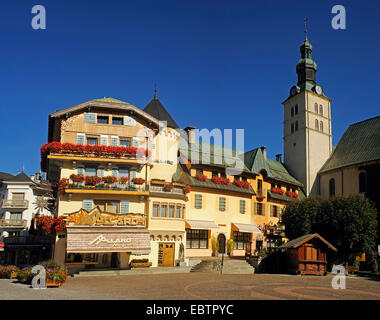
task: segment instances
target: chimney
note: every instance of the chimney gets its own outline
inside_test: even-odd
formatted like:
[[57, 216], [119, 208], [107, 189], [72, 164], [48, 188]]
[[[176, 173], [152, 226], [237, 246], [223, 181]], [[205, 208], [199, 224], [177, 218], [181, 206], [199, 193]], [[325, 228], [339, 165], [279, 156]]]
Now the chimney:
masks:
[[267, 159], [267, 157], [266, 146], [261, 146], [260, 149], [261, 149], [265, 159]]
[[282, 159], [282, 154], [276, 154], [276, 161], [281, 162], [282, 162], [282, 160], [281, 157]]
[[195, 127], [189, 126], [184, 129], [184, 130], [187, 134], [187, 139], [189, 144], [194, 144], [195, 142], [195, 133], [194, 131]]

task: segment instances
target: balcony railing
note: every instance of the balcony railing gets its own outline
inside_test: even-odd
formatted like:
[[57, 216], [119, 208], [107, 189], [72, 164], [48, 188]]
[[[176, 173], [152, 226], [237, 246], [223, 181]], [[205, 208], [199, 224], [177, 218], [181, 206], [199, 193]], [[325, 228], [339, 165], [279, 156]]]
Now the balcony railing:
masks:
[[146, 184], [141, 185], [125, 184], [127, 185], [117, 184], [111, 185], [103, 184], [99, 184], [95, 186], [88, 185], [77, 183], [79, 184], [69, 184], [67, 188], [67, 189], [80, 190], [94, 190], [115, 191], [127, 191], [142, 192], [146, 192], [148, 188], [144, 185]]
[[22, 220], [4, 219], [0, 219], [0, 227], [20, 227], [25, 228], [27, 225], [27, 220]]
[[29, 204], [29, 201], [27, 200], [3, 200], [2, 203], [2, 208], [5, 209], [22, 208], [28, 208]]
[[267, 190], [263, 188], [259, 189], [257, 189], [256, 193], [256, 197], [261, 198], [267, 197], [266, 196], [266, 194]]
[[168, 191], [165, 190], [163, 185], [157, 185], [153, 184], [149, 186], [149, 191], [152, 192], [160, 192], [180, 195], [184, 195], [184, 189], [182, 188], [174, 187], [172, 190]]

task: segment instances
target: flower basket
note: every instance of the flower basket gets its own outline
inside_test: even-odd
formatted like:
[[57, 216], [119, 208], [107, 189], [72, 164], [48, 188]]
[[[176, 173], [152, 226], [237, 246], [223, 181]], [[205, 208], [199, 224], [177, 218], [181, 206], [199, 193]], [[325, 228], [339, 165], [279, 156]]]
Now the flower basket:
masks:
[[141, 185], [146, 182], [145, 181], [143, 178], [133, 178], [132, 180], [132, 184], [133, 183], [137, 185]]
[[133, 268], [139, 268], [148, 267], [152, 266], [152, 262], [144, 262], [146, 263], [140, 262], [131, 262], [130, 265]]
[[236, 186], [242, 188], [248, 189], [250, 188], [250, 184], [247, 182], [242, 181], [238, 180], [234, 180], [233, 183]]
[[191, 186], [187, 185], [184, 189], [185, 194], [187, 194], [191, 192]]
[[61, 285], [61, 283], [59, 282], [54, 282], [46, 280], [46, 285], [47, 289], [49, 287], [60, 287]]
[[172, 183], [168, 183], [164, 185], [163, 190], [163, 191], [168, 192], [172, 191], [174, 187], [174, 184]]
[[14, 272], [11, 272], [10, 277], [10, 279], [16, 279], [17, 278], [17, 274], [19, 274], [15, 271], [12, 271]]
[[228, 185], [230, 182], [230, 180], [226, 178], [220, 177], [212, 177], [212, 179], [211, 179], [213, 183], [218, 184]]

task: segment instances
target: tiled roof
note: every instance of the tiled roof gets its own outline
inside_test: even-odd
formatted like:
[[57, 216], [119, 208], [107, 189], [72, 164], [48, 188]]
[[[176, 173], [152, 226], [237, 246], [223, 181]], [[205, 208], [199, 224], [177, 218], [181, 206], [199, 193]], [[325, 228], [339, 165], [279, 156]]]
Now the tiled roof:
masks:
[[300, 246], [314, 238], [317, 238], [324, 243], [331, 249], [335, 251], [337, 250], [336, 248], [325, 239], [321, 236], [319, 234], [315, 233], [316, 234], [307, 234], [299, 237], [288, 242], [284, 244], [279, 247], [281, 249], [292, 248], [296, 248]]
[[0, 180], [6, 181], [7, 180], [11, 179], [15, 177], [14, 175], [3, 172], [0, 172]]
[[346, 130], [333, 152], [320, 171], [321, 173], [347, 166], [363, 163], [376, 160], [380, 160], [380, 116], [378, 116], [373, 118], [350, 125]]

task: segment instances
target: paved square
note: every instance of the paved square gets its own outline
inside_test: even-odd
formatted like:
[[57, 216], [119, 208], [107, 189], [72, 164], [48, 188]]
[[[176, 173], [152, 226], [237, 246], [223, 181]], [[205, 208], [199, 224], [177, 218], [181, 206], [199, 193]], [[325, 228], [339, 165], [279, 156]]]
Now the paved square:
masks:
[[316, 276], [273, 275], [265, 274], [241, 275], [224, 275], [201, 273], [185, 273], [183, 274], [157, 274], [141, 275], [107, 276], [70, 278], [68, 282], [60, 288], [52, 288], [41, 290], [35, 290], [14, 280], [0, 280], [0, 299], [39, 299], [47, 300], [51, 299], [66, 300], [86, 299], [123, 300], [143, 300], [147, 299], [158, 300], [219, 299], [228, 300], [233, 299], [252, 300], [275, 299], [282, 300], [286, 299], [329, 300], [343, 299], [356, 300], [380, 300], [380, 281], [372, 278], [350, 276], [346, 278], [346, 290], [334, 290], [331, 285], [333, 275], [328, 275], [324, 277]]

